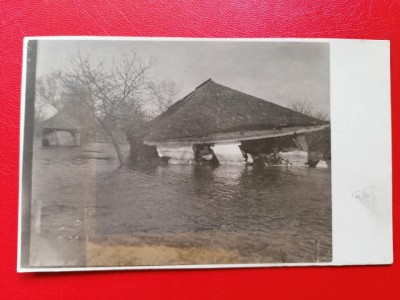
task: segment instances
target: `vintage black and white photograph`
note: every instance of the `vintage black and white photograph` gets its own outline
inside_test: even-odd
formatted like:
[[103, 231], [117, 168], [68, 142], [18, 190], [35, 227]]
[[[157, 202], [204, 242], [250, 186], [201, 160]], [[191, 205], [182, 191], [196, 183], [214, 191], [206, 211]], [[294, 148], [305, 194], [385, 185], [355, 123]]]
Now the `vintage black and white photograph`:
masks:
[[23, 150], [21, 221], [20, 226], [21, 264], [28, 268], [174, 266], [282, 264], [315, 264], [332, 262], [333, 249], [332, 232], [332, 158], [336, 155], [331, 150], [331, 68], [330, 43], [323, 41], [261, 41], [137, 39], [43, 39], [29, 39], [26, 51]]

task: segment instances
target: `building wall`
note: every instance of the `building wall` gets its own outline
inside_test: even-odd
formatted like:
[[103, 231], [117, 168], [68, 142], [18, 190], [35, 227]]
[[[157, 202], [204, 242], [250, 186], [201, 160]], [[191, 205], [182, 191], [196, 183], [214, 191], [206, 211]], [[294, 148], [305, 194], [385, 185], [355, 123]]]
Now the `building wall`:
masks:
[[70, 131], [57, 130], [53, 130], [55, 131], [49, 131], [43, 134], [42, 139], [42, 145], [45, 146], [74, 146], [79, 145], [79, 141], [77, 136], [74, 135], [77, 134]]

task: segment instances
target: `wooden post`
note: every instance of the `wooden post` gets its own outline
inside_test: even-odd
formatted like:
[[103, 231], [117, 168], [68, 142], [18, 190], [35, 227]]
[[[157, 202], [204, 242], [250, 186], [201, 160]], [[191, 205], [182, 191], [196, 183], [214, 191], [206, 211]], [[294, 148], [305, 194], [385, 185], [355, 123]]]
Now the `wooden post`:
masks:
[[71, 133], [73, 136], [74, 141], [74, 145], [77, 146], [77, 130], [73, 130], [72, 132], [71, 130]]
[[309, 150], [308, 147], [307, 141], [304, 135], [295, 135], [292, 140], [300, 150], [308, 152], [307, 151]]
[[77, 136], [77, 140], [76, 145], [79, 146], [80, 144], [80, 132], [81, 131], [77, 130], [76, 135]]
[[44, 132], [44, 128], [42, 128], [41, 135], [42, 148], [44, 145], [45, 147], [44, 136], [45, 136]]
[[57, 130], [52, 131], [54, 132], [55, 139], [56, 143], [56, 146], [59, 146], [57, 134]]

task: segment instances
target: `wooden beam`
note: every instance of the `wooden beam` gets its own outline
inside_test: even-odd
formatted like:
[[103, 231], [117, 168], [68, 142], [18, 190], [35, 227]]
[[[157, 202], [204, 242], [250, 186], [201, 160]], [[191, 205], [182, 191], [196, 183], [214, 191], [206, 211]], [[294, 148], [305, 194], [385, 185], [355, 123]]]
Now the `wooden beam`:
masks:
[[59, 145], [58, 140], [57, 134], [57, 130], [55, 130], [53, 131], [55, 138], [57, 147]]

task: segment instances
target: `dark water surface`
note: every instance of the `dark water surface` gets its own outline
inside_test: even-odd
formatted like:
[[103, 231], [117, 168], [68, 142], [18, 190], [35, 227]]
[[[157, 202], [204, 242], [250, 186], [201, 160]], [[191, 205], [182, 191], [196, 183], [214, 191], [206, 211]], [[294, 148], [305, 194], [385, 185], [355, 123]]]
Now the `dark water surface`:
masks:
[[113, 152], [107, 144], [96, 144], [86, 148], [64, 149], [35, 149], [33, 196], [41, 212], [41, 235], [47, 234], [49, 238], [80, 240], [87, 234], [86, 219], [91, 218], [96, 236], [148, 236], [159, 242], [176, 246], [217, 247], [240, 252], [246, 262], [262, 262], [265, 256], [277, 262], [303, 262], [330, 261], [332, 253], [331, 238], [331, 170], [296, 167], [271, 167], [259, 168], [251, 166], [222, 166], [215, 168], [208, 166], [161, 166], [140, 170], [118, 167], [117, 159], [103, 159]]

